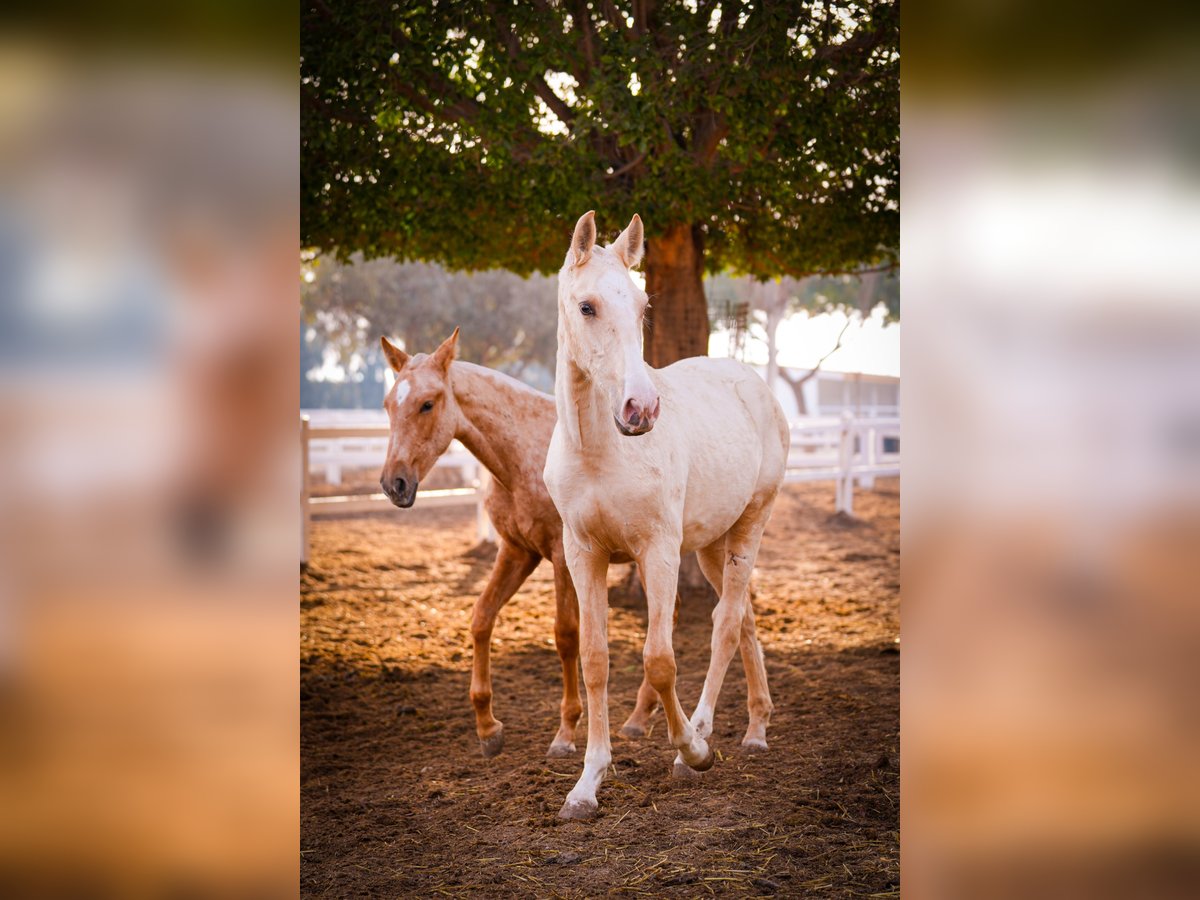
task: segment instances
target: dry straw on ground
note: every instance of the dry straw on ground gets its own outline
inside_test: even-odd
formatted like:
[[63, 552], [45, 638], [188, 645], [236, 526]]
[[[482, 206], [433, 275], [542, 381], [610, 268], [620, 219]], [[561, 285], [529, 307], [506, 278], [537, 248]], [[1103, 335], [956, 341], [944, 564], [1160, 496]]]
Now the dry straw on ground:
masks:
[[[756, 606], [775, 706], [768, 754], [744, 755], [737, 746], [745, 726], [745, 681], [736, 660], [722, 693], [714, 735], [718, 764], [695, 781], [674, 781], [660, 712], [648, 737], [634, 744], [614, 738], [614, 766], [600, 794], [601, 814], [591, 823], [561, 823], [555, 815], [582, 761], [543, 758], [558, 723], [559, 665], [552, 638], [553, 583], [545, 563], [503, 612], [494, 637], [495, 710], [506, 729], [506, 750], [493, 761], [480, 758], [468, 698], [470, 609], [489, 572], [493, 553], [473, 547], [474, 521], [470, 509], [420, 510], [315, 523], [312, 565], [301, 582], [302, 886], [304, 896], [736, 896], [745, 895], [886, 897], [899, 894], [898, 780], [899, 750], [899, 483], [881, 481], [876, 490], [857, 493], [855, 521], [833, 514], [831, 485], [788, 486], [768, 528], [755, 577]], [[638, 684], [645, 612], [621, 590], [623, 570], [610, 571], [611, 710], [618, 724], [631, 709]], [[687, 597], [675, 634], [681, 696], [689, 709], [698, 696], [707, 663], [710, 628], [704, 601]], [[581, 722], [576, 742], [583, 751], [587, 731]]]

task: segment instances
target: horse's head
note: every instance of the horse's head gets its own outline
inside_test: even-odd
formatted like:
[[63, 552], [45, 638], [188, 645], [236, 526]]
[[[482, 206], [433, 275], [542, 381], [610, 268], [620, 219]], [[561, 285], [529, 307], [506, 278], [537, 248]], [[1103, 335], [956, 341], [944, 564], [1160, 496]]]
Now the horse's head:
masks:
[[628, 273], [643, 257], [643, 227], [637, 214], [615, 242], [605, 247], [597, 246], [593, 211], [579, 218], [559, 279], [559, 346], [576, 367], [608, 397], [617, 429], [626, 436], [645, 434], [652, 429], [659, 413], [659, 396], [649, 376], [642, 355], [643, 320], [648, 295], [635, 284]]
[[410, 356], [389, 342], [386, 337], [381, 338], [381, 345], [387, 361], [398, 377], [383, 401], [390, 423], [390, 439], [380, 481], [384, 491], [397, 507], [410, 508], [415, 500], [418, 483], [429, 471], [454, 438], [458, 417], [458, 411], [451, 384], [450, 366], [456, 355], [458, 328], [433, 354]]

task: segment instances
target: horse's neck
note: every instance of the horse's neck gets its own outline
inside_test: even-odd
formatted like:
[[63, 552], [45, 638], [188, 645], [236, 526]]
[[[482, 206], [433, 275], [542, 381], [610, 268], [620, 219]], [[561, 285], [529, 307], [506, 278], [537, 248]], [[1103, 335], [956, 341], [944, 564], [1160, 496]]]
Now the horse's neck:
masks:
[[598, 387], [561, 351], [556, 364], [555, 396], [559, 421], [564, 423], [567, 443], [574, 453], [597, 463], [616, 450], [617, 433], [612, 421], [612, 412]]
[[[455, 437], [484, 465], [498, 482], [511, 491], [523, 483], [529, 473], [538, 430], [512, 413], [514, 409], [538, 400], [531, 390], [509, 383], [505, 377], [490, 370], [467, 363], [455, 362], [452, 367], [454, 392], [460, 415]], [[544, 455], [544, 447], [541, 456], [532, 461], [540, 476], [540, 465]]]

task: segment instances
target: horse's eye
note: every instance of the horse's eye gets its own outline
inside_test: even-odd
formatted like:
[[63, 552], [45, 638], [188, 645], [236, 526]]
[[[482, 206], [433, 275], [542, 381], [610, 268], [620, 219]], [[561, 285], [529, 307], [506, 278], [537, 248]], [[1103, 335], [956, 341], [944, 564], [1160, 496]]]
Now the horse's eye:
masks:
[[580, 305], [579, 309], [583, 316], [588, 317], [595, 317], [595, 308], [589, 303], [585, 302]]
[[427, 413], [433, 409], [434, 403], [432, 400], [427, 400], [420, 408], [420, 413]]

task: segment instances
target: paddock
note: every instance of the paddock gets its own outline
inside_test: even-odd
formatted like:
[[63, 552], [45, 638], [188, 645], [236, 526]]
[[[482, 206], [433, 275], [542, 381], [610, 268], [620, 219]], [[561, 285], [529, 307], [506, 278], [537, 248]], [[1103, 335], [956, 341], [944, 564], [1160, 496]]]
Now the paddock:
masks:
[[[854, 517], [838, 511], [828, 482], [786, 484], [765, 537], [754, 577], [755, 605], [775, 707], [766, 754], [745, 755], [737, 747], [746, 723], [745, 681], [739, 665], [730, 667], [712, 735], [718, 764], [694, 781], [675, 780], [661, 709], [647, 738], [635, 743], [613, 738], [614, 767], [603, 787], [600, 815], [592, 823], [564, 822], [556, 818], [563, 796], [578, 775], [581, 757], [547, 760], [543, 753], [558, 724], [559, 662], [553, 646], [553, 580], [544, 562], [500, 615], [492, 644], [496, 713], [505, 723], [506, 751], [494, 760], [480, 757], [469, 700], [471, 608], [489, 573], [495, 549], [477, 542], [477, 516], [470, 506], [425, 507], [314, 519], [310, 529], [311, 552], [301, 587], [302, 892], [306, 896], [731, 896], [748, 895], [893, 896], [899, 889], [899, 479], [881, 477], [854, 494]], [[626, 566], [609, 573], [610, 706], [616, 723], [632, 709], [639, 681], [646, 609], [625, 590]], [[699, 695], [709, 654], [709, 600], [686, 595], [675, 632], [681, 698], [689, 711]], [[581, 754], [586, 742], [586, 715], [576, 734]]]

